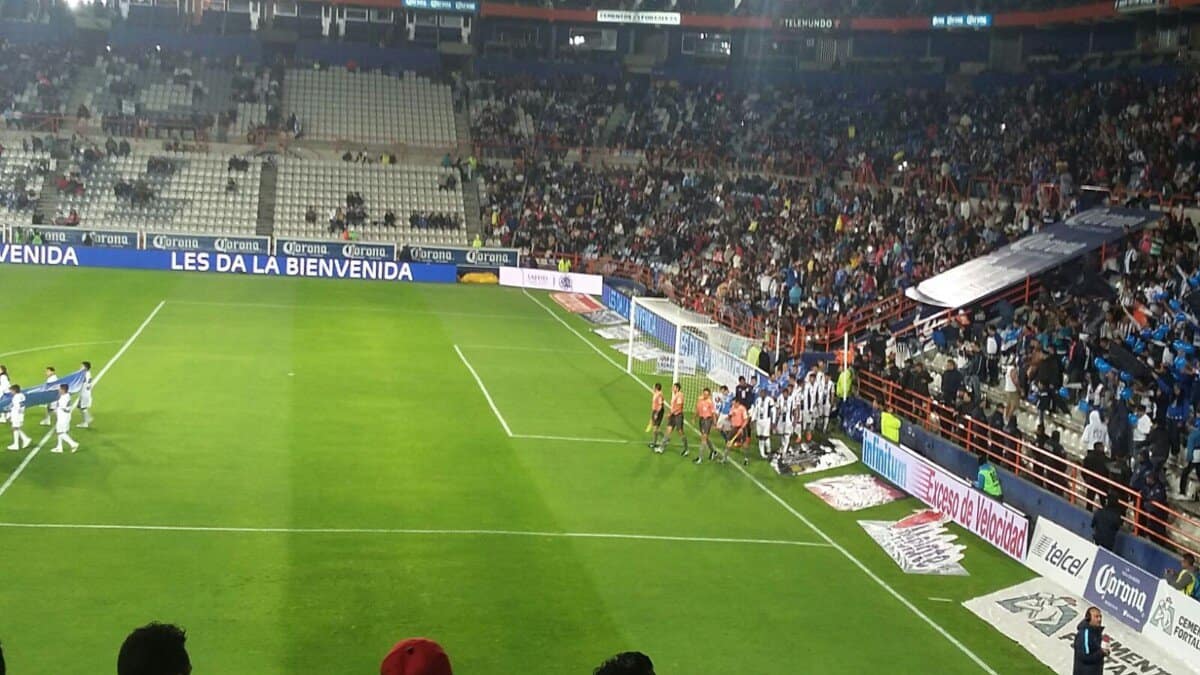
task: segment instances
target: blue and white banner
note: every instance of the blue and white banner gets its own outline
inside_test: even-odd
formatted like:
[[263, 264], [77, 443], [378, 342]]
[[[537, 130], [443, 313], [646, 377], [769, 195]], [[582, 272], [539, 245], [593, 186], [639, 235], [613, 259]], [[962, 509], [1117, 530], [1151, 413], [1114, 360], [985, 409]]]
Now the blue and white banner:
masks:
[[353, 259], [290, 257], [196, 251], [174, 251], [107, 249], [79, 247], [37, 246], [2, 244], [0, 248], [0, 264], [7, 264], [135, 269], [321, 278], [410, 282], [457, 283], [456, 266]]
[[23, 239], [27, 240], [36, 231], [44, 245], [99, 247], [130, 249], [139, 249], [140, 237], [138, 231], [101, 230], [72, 227], [59, 227], [31, 226], [27, 228], [18, 228], [13, 231], [24, 235]]
[[203, 235], [147, 232], [145, 236], [145, 249], [150, 250], [179, 251], [204, 251], [235, 254], [252, 254], [267, 255], [271, 254], [269, 237], [261, 236], [241, 236]]
[[520, 258], [518, 249], [478, 248], [434, 246], [408, 246], [403, 250], [401, 258], [415, 262], [450, 264], [468, 267], [496, 268], [503, 267], [518, 267]]
[[277, 238], [275, 253], [281, 256], [319, 258], [337, 258], [379, 261], [395, 261], [397, 257], [397, 248], [395, 244], [367, 242], [314, 240], [282, 238]]
[[1106, 207], [1088, 210], [1019, 240], [992, 253], [972, 260], [926, 280], [906, 290], [906, 295], [919, 302], [947, 308], [963, 307], [1022, 282], [1027, 278], [1063, 265], [1106, 244], [1113, 243], [1161, 219], [1161, 214], [1145, 210]]
[[[84, 383], [84, 371], [81, 369], [51, 382], [39, 380], [38, 384], [24, 387], [22, 393], [26, 395], [25, 404], [26, 408], [48, 404], [57, 400], [60, 394], [59, 385], [64, 384], [68, 385], [68, 393], [75, 394], [80, 391]], [[11, 407], [12, 396], [10, 392], [4, 392], [0, 397], [0, 413], [8, 412]]]

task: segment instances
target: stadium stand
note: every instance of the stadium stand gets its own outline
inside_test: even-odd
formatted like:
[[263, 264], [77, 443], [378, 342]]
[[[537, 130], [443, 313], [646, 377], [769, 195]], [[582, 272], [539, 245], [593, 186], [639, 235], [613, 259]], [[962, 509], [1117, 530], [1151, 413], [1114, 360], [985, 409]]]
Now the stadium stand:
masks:
[[450, 87], [406, 71], [401, 78], [378, 72], [352, 72], [342, 66], [323, 70], [288, 69], [284, 91], [284, 107], [302, 120], [307, 137], [322, 140], [347, 140], [366, 143], [442, 147], [454, 146], [456, 136], [452, 95]]
[[[229, 172], [227, 158], [195, 153], [138, 151], [126, 156], [110, 156], [97, 160], [85, 174], [78, 174], [83, 186], [82, 194], [66, 191], [59, 199], [59, 212], [77, 211], [82, 224], [96, 228], [145, 229], [192, 233], [254, 234], [256, 227], [261, 165], [256, 161], [249, 161], [245, 172]], [[236, 185], [230, 190], [230, 179]]]
[[[343, 229], [331, 223], [339, 209], [348, 234], [368, 241], [465, 245], [467, 241], [463, 230], [464, 214], [462, 187], [455, 176], [454, 188], [443, 189], [453, 172], [430, 166], [376, 164], [287, 158], [281, 161], [277, 187], [275, 231], [277, 235], [316, 238], [342, 237]], [[360, 220], [354, 220], [347, 199], [348, 195], [361, 195], [363, 212]], [[389, 211], [394, 217], [394, 224], [389, 226], [384, 222]], [[306, 218], [310, 206], [314, 210], [313, 219]], [[438, 223], [439, 217], [448, 217], [448, 222]]]
[[0, 203], [9, 213], [30, 211], [35, 207], [41, 194], [45, 178], [49, 165], [49, 154], [43, 151], [26, 150], [20, 147], [3, 149], [0, 153]]

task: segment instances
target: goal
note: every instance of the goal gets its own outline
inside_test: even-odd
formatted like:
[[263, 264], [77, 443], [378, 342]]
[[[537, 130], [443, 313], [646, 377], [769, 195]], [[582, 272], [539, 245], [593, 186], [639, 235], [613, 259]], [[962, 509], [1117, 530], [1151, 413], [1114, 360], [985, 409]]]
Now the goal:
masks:
[[742, 358], [734, 355], [729, 348], [749, 351], [750, 341], [727, 331], [707, 317], [686, 310], [664, 299], [634, 297], [631, 304], [628, 342], [624, 350], [627, 356], [627, 372], [649, 385], [661, 383], [668, 402], [672, 383], [680, 383], [685, 399], [685, 415], [690, 419], [693, 415], [696, 401], [704, 387], [714, 392], [723, 385], [733, 389], [741, 376], [756, 387], [766, 381], [766, 375]]

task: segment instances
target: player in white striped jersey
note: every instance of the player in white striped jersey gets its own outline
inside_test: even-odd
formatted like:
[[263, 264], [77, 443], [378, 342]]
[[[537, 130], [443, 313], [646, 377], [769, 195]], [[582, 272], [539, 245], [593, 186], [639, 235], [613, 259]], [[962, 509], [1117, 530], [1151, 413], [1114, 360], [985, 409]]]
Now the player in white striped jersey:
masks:
[[831, 377], [827, 377], [824, 384], [822, 399], [822, 411], [823, 431], [827, 432], [830, 419], [836, 403], [836, 381]]
[[776, 431], [779, 436], [782, 449], [786, 451], [789, 444], [791, 434], [794, 432], [793, 415], [790, 406], [790, 401], [792, 394], [792, 389], [790, 385], [786, 385], [781, 388], [775, 402], [777, 413], [777, 420]]
[[59, 397], [55, 405], [57, 444], [50, 452], [55, 453], [62, 453], [65, 442], [74, 454], [79, 448], [79, 444], [69, 434], [72, 413], [73, 409], [67, 384], [60, 384], [59, 389]]
[[25, 394], [22, 393], [19, 385], [11, 385], [8, 391], [12, 394], [9, 418], [12, 426], [13, 442], [7, 449], [14, 451], [27, 448], [31, 443], [31, 438], [23, 432], [23, 427], [25, 412]]
[[[51, 402], [46, 407], [46, 413], [45, 417], [41, 423], [41, 426], [50, 426], [52, 422], [52, 418], [55, 411], [55, 403]], [[46, 369], [46, 384], [52, 384], [56, 382], [58, 378], [55, 368], [49, 365]]]
[[755, 422], [755, 427], [760, 455], [764, 460], [771, 454], [771, 436], [776, 419], [776, 412], [775, 399], [769, 395], [765, 387], [760, 389], [752, 407], [751, 415]]
[[790, 388], [789, 394], [786, 405], [790, 419], [791, 432], [783, 441], [783, 449], [785, 452], [790, 448], [790, 444], [793, 438], [801, 434], [803, 419], [802, 400], [804, 383], [802, 379], [797, 379], [796, 385]]
[[[12, 384], [10, 380], [6, 366], [0, 363], [0, 395], [9, 392]], [[5, 422], [8, 416], [8, 412], [0, 412], [0, 423]]]
[[802, 434], [803, 440], [810, 440], [817, 421], [817, 405], [818, 401], [817, 388], [815, 381], [815, 372], [810, 371], [805, 379], [805, 383], [802, 392], [801, 399], [802, 421]]
[[90, 428], [93, 417], [91, 412], [92, 402], [92, 382], [91, 365], [90, 361], [82, 361], [83, 382], [79, 392], [78, 407], [82, 415], [83, 421], [78, 428]]

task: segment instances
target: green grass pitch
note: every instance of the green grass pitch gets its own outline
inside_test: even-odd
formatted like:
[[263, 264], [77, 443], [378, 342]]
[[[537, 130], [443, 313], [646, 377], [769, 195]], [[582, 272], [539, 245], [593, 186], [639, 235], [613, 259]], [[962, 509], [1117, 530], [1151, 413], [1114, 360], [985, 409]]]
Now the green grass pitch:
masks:
[[[34, 383], [47, 363], [66, 373], [88, 358], [98, 372], [128, 344], [96, 388], [95, 429], [73, 432], [83, 445], [77, 455], [37, 454], [0, 495], [0, 630], [11, 674], [114, 673], [116, 648], [129, 629], [153, 619], [184, 625], [197, 674], [371, 674], [394, 641], [419, 634], [442, 642], [460, 674], [587, 673], [605, 657], [626, 649], [646, 651], [662, 674], [983, 673], [967, 650], [999, 673], [1045, 673], [1028, 654], [962, 608], [960, 602], [1028, 578], [1025, 569], [965, 532], [967, 577], [906, 576], [856, 524], [857, 519], [892, 519], [919, 506], [911, 499], [857, 513], [835, 513], [793, 479], [776, 478], [765, 464], [694, 466], [673, 454], [653, 455], [642, 442], [649, 394], [591, 346], [622, 363], [624, 358], [542, 294], [493, 288], [12, 267], [0, 269], [0, 358], [19, 383]], [[0, 451], [0, 481], [11, 478], [28, 454]], [[476, 373], [513, 435], [508, 435], [463, 359]], [[40, 411], [31, 411], [26, 429], [40, 441]], [[830, 535], [832, 547], [801, 518]]]

